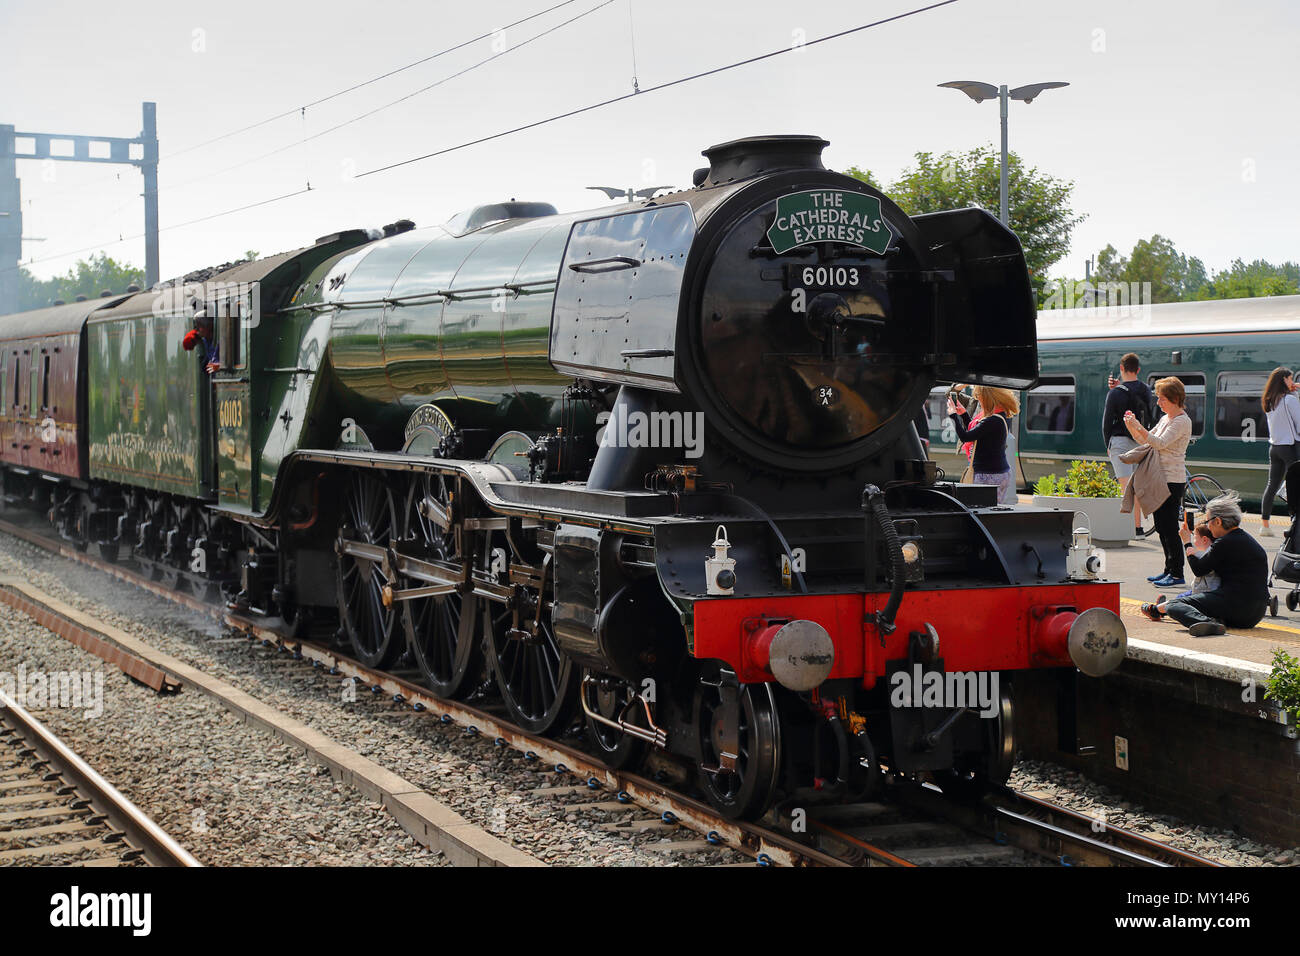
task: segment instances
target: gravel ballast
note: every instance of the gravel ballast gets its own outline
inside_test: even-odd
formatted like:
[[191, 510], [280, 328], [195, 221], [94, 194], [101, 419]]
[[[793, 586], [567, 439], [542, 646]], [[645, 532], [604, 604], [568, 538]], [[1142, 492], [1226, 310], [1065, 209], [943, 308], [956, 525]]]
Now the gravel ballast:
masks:
[[1124, 829], [1230, 866], [1300, 866], [1300, 848], [1286, 848], [1262, 844], [1225, 829], [1199, 825], [1170, 815], [1156, 813], [1077, 773], [1047, 762], [1023, 761], [1017, 765], [1008, 785], [1018, 791], [1030, 793], [1080, 813], [1095, 817], [1102, 825]]
[[0, 670], [15, 680], [21, 672], [31, 690], [35, 674], [90, 674], [93, 688], [102, 675], [102, 713], [94, 691], [76, 707], [31, 706], [30, 711], [205, 865], [399, 864], [438, 865], [445, 861], [412, 840], [381, 807], [366, 803], [297, 751], [247, 727], [210, 698], [194, 692], [163, 696], [129, 679], [117, 669], [42, 628], [21, 612], [0, 604]]
[[[579, 809], [578, 805], [613, 799], [611, 794], [570, 787], [578, 781], [524, 760], [522, 755], [403, 706], [233, 634], [208, 617], [0, 533], [0, 573], [11, 574], [234, 685], [421, 786], [458, 813], [521, 850], [554, 865], [695, 865], [742, 862], [738, 853], [711, 848], [689, 853], [662, 853], [670, 834], [652, 829], [629, 838], [600, 828], [627, 817], [630, 811]], [[385, 812], [269, 736], [252, 731], [212, 702], [189, 690], [174, 698], [161, 698], [8, 608], [0, 608], [0, 671], [23, 663], [53, 671], [57, 660], [90, 661], [76, 667], [104, 668], [105, 716], [96, 721], [50, 709], [37, 714], [62, 735], [71, 726], [69, 743], [80, 750], [79, 736], [102, 749], [125, 776], [91, 760], [205, 863], [426, 863], [443, 861], [409, 839]], [[1106, 822], [1234, 866], [1294, 866], [1300, 864], [1300, 849], [1261, 845], [1234, 833], [1156, 813], [1057, 765], [1032, 761], [1019, 764], [1009, 784]], [[296, 796], [277, 797], [277, 779]], [[315, 789], [310, 799], [297, 795], [310, 784]], [[376, 833], [391, 841], [376, 849]], [[540, 788], [562, 788], [554, 793], [533, 793]], [[176, 771], [154, 773], [169, 762]], [[679, 840], [695, 838], [683, 832], [670, 835]], [[191, 834], [196, 822], [208, 830]]]
[[[629, 837], [601, 828], [637, 813], [636, 808], [614, 810], [580, 809], [578, 805], [612, 800], [612, 793], [582, 789], [565, 792], [576, 780], [525, 760], [521, 753], [469, 735], [458, 725], [444, 725], [428, 713], [418, 713], [350, 682], [236, 635], [209, 617], [0, 533], [0, 574], [14, 575], [74, 607], [118, 627], [236, 687], [415, 783], [471, 822], [539, 859], [554, 865], [704, 865], [745, 861], [737, 851], [703, 846], [691, 852], [663, 852], [668, 843], [698, 839], [693, 833], [650, 830]], [[204, 732], [210, 739], [238, 734], [245, 742], [237, 748], [267, 754], [286, 749], [222, 712], [222, 724], [210, 724]], [[61, 646], [83, 653], [40, 628], [47, 640], [10, 651], [0, 642], [0, 669], [37, 661], [48, 671], [45, 649]], [[159, 698], [147, 689], [132, 687], [140, 695], [127, 710], [136, 715], [126, 734], [179, 701], [201, 696], [188, 688], [175, 698]], [[247, 783], [202, 791], [209, 800], [232, 802], [231, 817], [237, 817], [249, 787]], [[310, 827], [314, 810], [305, 808], [296, 818], [264, 813], [267, 832]], [[196, 808], [194, 783], [186, 783], [184, 799], [172, 801], [171, 820], [183, 816], [185, 827]], [[341, 803], [367, 803], [358, 793], [343, 786], [338, 795]], [[273, 860], [236, 857], [222, 862], [301, 862], [301, 857]], [[400, 859], [323, 859], [319, 862], [407, 862]], [[302, 759], [309, 773], [334, 786], [327, 773]], [[156, 752], [166, 753], [168, 731], [158, 731]], [[105, 668], [105, 698], [111, 698], [109, 672], [126, 681], [114, 668]], [[218, 815], [208, 806], [204, 818], [210, 828]], [[186, 778], [203, 776], [197, 765], [186, 768]], [[402, 833], [380, 808], [374, 813]], [[553, 793], [533, 793], [543, 788], [563, 788]], [[145, 812], [159, 812], [142, 800]], [[118, 783], [134, 800], [137, 795]]]

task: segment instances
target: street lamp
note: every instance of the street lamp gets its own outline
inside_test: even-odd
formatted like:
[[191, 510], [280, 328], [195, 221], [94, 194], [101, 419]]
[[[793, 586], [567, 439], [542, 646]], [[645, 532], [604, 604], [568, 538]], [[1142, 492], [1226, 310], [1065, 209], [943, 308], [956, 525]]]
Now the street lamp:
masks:
[[1005, 84], [998, 87], [986, 83], [974, 81], [950, 81], [938, 86], [960, 90], [977, 103], [997, 96], [1000, 102], [1001, 134], [1000, 201], [1000, 221], [1008, 226], [1008, 99], [1015, 99], [1030, 103], [1045, 90], [1068, 86], [1068, 82], [1051, 82], [1026, 85], [1009, 91]]

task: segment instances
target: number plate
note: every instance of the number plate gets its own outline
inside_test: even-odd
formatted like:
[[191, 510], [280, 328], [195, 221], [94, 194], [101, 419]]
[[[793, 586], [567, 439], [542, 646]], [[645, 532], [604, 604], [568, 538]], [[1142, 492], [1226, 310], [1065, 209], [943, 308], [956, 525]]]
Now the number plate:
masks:
[[806, 265], [786, 264], [785, 284], [787, 289], [801, 288], [806, 289], [860, 289], [866, 286], [873, 276], [871, 270], [857, 265], [810, 264]]

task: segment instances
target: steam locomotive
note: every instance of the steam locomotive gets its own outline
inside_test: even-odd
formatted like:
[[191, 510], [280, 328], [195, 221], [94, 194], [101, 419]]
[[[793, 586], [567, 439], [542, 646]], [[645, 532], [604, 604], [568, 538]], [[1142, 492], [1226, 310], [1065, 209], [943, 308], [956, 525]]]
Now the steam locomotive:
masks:
[[[434, 692], [454, 699], [494, 691], [519, 726], [553, 735], [583, 719], [595, 750], [611, 767], [632, 767], [651, 756], [692, 772], [701, 793], [728, 817], [758, 817], [778, 799], [861, 800], [889, 774], [929, 775], [946, 791], [969, 796], [1007, 778], [1016, 754], [1009, 680], [995, 681], [992, 701], [952, 700], [965, 679], [1047, 667], [1099, 677], [1118, 665], [1126, 651], [1117, 584], [1099, 579], [1098, 556], [1074, 531], [1070, 513], [996, 504], [991, 488], [947, 482], [925, 455], [912, 421], [936, 381], [969, 381], [1022, 389], [1037, 380], [1036, 314], [1022, 251], [1014, 235], [978, 208], [910, 217], [871, 186], [823, 167], [819, 137], [771, 135], [712, 146], [693, 188], [639, 203], [563, 215], [547, 204], [509, 201], [477, 208], [429, 230], [402, 223], [323, 236], [314, 245], [153, 289], [0, 318], [0, 456], [5, 504], [36, 504], [67, 538], [112, 560], [131, 558], [156, 578], [298, 628], [328, 629], [369, 667], [417, 667]], [[215, 322], [216, 371], [181, 344], [199, 312]]]

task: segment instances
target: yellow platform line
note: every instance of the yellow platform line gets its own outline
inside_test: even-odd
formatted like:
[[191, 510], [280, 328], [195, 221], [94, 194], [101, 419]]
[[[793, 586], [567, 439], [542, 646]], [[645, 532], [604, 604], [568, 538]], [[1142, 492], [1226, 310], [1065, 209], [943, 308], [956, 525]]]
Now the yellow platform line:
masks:
[[[1268, 623], [1267, 618], [1250, 630], [1234, 629], [1229, 628], [1228, 633], [1240, 634], [1247, 636], [1259, 636], [1251, 634], [1252, 630], [1265, 629], [1285, 632], [1291, 634], [1300, 635], [1300, 629], [1278, 624]], [[1121, 604], [1125, 604], [1138, 607], [1145, 603], [1153, 603], [1126, 597], [1120, 597]], [[1280, 641], [1284, 643], [1300, 646], [1300, 642], [1294, 641]]]

